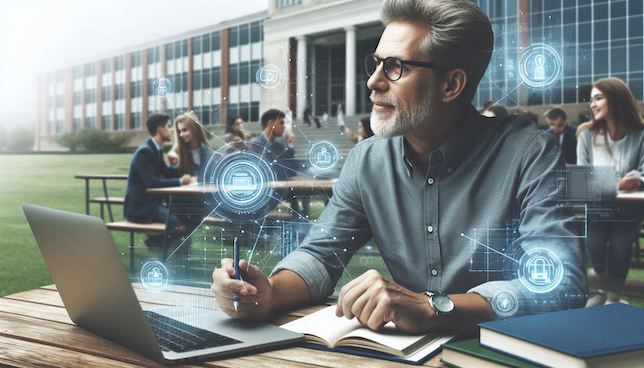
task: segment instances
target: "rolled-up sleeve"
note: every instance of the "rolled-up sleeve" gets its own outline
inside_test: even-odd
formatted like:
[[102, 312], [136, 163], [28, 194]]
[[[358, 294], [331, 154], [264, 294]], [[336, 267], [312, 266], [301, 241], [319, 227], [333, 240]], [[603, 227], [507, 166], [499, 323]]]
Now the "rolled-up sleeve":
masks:
[[333, 188], [333, 194], [327, 206], [317, 221], [313, 225], [300, 246], [278, 263], [271, 273], [271, 276], [282, 270], [287, 269], [297, 273], [305, 282], [308, 286], [314, 302], [318, 302], [331, 294], [336, 284], [354, 253], [373, 236], [367, 219], [360, 194], [359, 181], [360, 175], [358, 163], [361, 155], [361, 145], [357, 145], [349, 154], [338, 179]]
[[[514, 277], [507, 280], [486, 282], [468, 290], [482, 296], [492, 304], [493, 297], [505, 290], [516, 296], [519, 305], [515, 315], [552, 311], [567, 308], [583, 307], [587, 293], [586, 275], [583, 265], [583, 255], [581, 237], [574, 225], [575, 216], [571, 206], [566, 205], [563, 191], [565, 187], [565, 165], [554, 140], [550, 135], [544, 133], [538, 135], [524, 152], [520, 184], [517, 193], [517, 200], [520, 210], [519, 237], [513, 244], [522, 251], [513, 256], [524, 254], [534, 247], [549, 251], [563, 267], [563, 276], [556, 287], [546, 292], [532, 290], [521, 283], [515, 271]], [[517, 269], [525, 265], [520, 264], [519, 259], [514, 259]]]

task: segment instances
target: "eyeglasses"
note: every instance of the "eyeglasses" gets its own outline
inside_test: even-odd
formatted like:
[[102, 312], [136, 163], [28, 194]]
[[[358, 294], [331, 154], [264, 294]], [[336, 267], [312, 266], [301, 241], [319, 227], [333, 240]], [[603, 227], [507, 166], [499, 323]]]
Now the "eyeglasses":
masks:
[[364, 63], [364, 68], [366, 73], [369, 77], [374, 74], [378, 66], [383, 62], [383, 70], [386, 77], [391, 81], [396, 81], [401, 78], [405, 65], [417, 66], [427, 68], [435, 68], [442, 69], [442, 67], [432, 62], [425, 62], [404, 60], [394, 57], [381, 58], [372, 53], [365, 56]]

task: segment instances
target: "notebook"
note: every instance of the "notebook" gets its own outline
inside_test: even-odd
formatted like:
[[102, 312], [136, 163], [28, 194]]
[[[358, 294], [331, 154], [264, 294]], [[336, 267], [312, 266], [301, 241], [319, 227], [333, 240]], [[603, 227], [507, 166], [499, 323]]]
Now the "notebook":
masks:
[[335, 315], [336, 306], [329, 306], [309, 315], [280, 326], [287, 330], [303, 334], [307, 342], [315, 345], [309, 347], [320, 348], [396, 361], [415, 364], [419, 364], [425, 361], [439, 350], [442, 344], [450, 340], [455, 335], [448, 335], [435, 333], [427, 334], [405, 334], [396, 329], [395, 325], [391, 322], [385, 325], [381, 331], [377, 332], [364, 327], [356, 318], [350, 320], [344, 317], [339, 317]]
[[528, 362], [495, 351], [481, 346], [478, 339], [470, 339], [461, 341], [451, 341], [443, 345], [443, 351], [441, 361], [446, 364], [451, 366], [463, 368], [501, 368], [505, 367], [524, 368], [537, 368], [538, 366]]
[[480, 341], [481, 345], [539, 364], [551, 367], [573, 368], [578, 367], [640, 367], [644, 361], [644, 309], [619, 303], [591, 308], [569, 310], [519, 317], [511, 319], [480, 323]]

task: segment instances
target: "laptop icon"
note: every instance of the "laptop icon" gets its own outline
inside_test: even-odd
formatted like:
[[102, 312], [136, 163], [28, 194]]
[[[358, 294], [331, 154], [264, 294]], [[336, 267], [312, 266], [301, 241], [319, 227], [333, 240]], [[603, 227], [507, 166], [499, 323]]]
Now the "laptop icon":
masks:
[[70, 317], [76, 325], [145, 355], [161, 363], [175, 364], [197, 359], [214, 358], [287, 345], [304, 340], [303, 336], [263, 322], [236, 320], [217, 310], [188, 306], [163, 307], [158, 309], [143, 310], [129, 281], [110, 234], [103, 221], [95, 217], [28, 204], [22, 204], [23, 209], [42, 254]]

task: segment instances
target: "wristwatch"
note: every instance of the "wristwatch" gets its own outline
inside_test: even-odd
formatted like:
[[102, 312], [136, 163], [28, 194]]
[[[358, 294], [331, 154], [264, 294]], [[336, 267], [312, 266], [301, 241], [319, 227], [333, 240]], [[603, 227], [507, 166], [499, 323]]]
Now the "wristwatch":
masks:
[[453, 302], [448, 295], [439, 292], [435, 293], [427, 291], [423, 292], [427, 297], [428, 303], [431, 309], [435, 311], [436, 315], [448, 315], [454, 310], [455, 306]]

